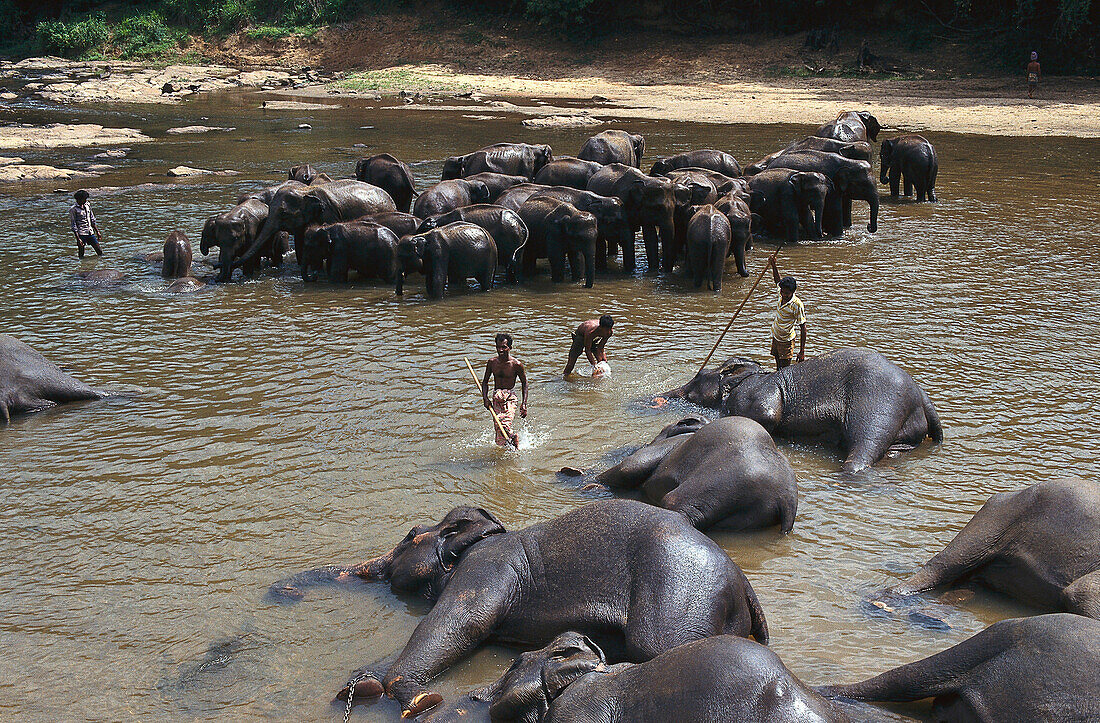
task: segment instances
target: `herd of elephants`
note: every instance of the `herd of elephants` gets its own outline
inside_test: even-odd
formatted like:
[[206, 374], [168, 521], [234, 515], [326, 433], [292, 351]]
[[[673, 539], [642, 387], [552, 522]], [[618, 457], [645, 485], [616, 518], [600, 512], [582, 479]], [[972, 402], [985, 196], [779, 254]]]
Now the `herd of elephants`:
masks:
[[[705, 530], [793, 529], [799, 500], [796, 474], [774, 439], [798, 439], [842, 450], [844, 473], [857, 473], [889, 456], [944, 437], [938, 414], [927, 394], [909, 374], [872, 349], [840, 349], [773, 372], [743, 358], [729, 359], [659, 397], [720, 412], [716, 420], [694, 414], [667, 426], [653, 440], [600, 474], [581, 472], [590, 483], [628, 492], [625, 498], [594, 501], [546, 522], [509, 531], [485, 508], [458, 506], [437, 522], [418, 524], [390, 551], [371, 560], [301, 572], [270, 586], [271, 599], [293, 602], [316, 586], [385, 582], [396, 593], [423, 597], [433, 604], [398, 654], [355, 672], [337, 697], [353, 702], [388, 695], [400, 703], [403, 717], [434, 721], [614, 722], [637, 721], [874, 721], [878, 702], [932, 701], [931, 716], [942, 721], [1100, 721], [1100, 484], [1085, 480], [1052, 480], [992, 497], [950, 543], [907, 579], [866, 598], [865, 606], [929, 624], [939, 622], [919, 612], [925, 594], [975, 583], [1034, 607], [1035, 616], [1003, 620], [951, 648], [860, 682], [811, 688], [798, 679], [770, 649], [765, 611], [741, 569]], [[645, 139], [622, 131], [603, 131], [587, 141], [577, 157], [554, 158], [548, 145], [500, 144], [445, 160], [442, 182], [417, 193], [407, 165], [385, 153], [358, 162], [355, 180], [331, 180], [307, 166], [294, 167], [287, 182], [251, 195], [205, 223], [200, 250], [221, 249], [214, 268], [223, 283], [239, 268], [251, 275], [265, 258], [279, 265], [292, 240], [303, 279], [347, 280], [349, 270], [402, 286], [407, 274], [421, 272], [432, 298], [471, 277], [490, 289], [499, 264], [516, 281], [536, 273], [536, 259], [548, 258], [554, 280], [563, 280], [565, 266], [588, 285], [617, 253], [626, 272], [634, 267], [635, 234], [641, 227], [648, 269], [671, 272], [678, 264], [717, 292], [728, 255], [742, 276], [753, 234], [793, 240], [839, 234], [850, 224], [853, 199], [870, 203], [869, 231], [877, 227], [879, 196], [870, 160], [881, 126], [871, 114], [853, 111], [743, 170], [730, 154], [708, 148], [657, 160], [648, 175], [639, 170]], [[3, 417], [100, 395], [12, 337], [0, 336], [0, 413]], [[881, 142], [881, 183], [934, 202], [937, 156], [925, 138], [907, 135]], [[525, 650], [498, 681], [449, 702], [432, 690], [431, 681], [490, 640]], [[187, 237], [174, 233], [165, 246], [165, 268], [190, 267]]]

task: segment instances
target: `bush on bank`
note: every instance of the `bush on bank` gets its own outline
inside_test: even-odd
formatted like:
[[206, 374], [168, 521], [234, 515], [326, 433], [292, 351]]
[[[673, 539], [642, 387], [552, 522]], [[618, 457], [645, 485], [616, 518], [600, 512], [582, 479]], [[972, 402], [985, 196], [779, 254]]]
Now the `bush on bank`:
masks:
[[271, 39], [315, 31], [319, 27], [365, 15], [412, 9], [435, 15], [441, 9], [524, 18], [570, 37], [626, 34], [638, 27], [671, 29], [681, 34], [706, 35], [761, 31], [787, 33], [810, 30], [858, 32], [889, 30], [927, 47], [947, 39], [962, 40], [992, 59], [1000, 59], [1007, 68], [1017, 68], [1030, 50], [1038, 50], [1047, 72], [1094, 72], [1099, 68], [1100, 0], [923, 0], [918, 4], [903, 0], [646, 0], [477, 0], [319, 0], [0, 0], [0, 37], [7, 38], [7, 54], [57, 53], [71, 58], [104, 55], [151, 57], [171, 52], [184, 42], [186, 33], [216, 36], [246, 30], [250, 37]]

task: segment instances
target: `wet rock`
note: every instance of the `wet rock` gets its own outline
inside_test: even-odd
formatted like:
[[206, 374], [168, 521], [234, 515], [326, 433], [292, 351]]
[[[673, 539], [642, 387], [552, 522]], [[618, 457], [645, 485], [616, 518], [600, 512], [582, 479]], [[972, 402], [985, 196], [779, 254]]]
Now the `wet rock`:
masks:
[[312, 130], [312, 126], [307, 123], [303, 123], [298, 125], [298, 129], [307, 130]]
[[0, 167], [5, 166], [17, 164], [22, 164], [25, 162], [23, 158], [17, 157], [0, 157]]
[[108, 171], [115, 170], [115, 166], [107, 164], [94, 164], [86, 166], [85, 171], [91, 173], [103, 173]]
[[41, 165], [9, 164], [0, 167], [0, 183], [24, 182], [56, 180], [67, 180], [96, 177], [98, 173], [60, 168], [51, 166]]
[[167, 175], [170, 177], [189, 177], [201, 175], [208, 175], [214, 172], [210, 170], [183, 166], [177, 166], [167, 171]]
[[130, 149], [128, 148], [121, 148], [119, 149], [112, 149], [98, 153], [92, 156], [93, 159], [110, 159], [125, 158]]
[[95, 124], [51, 124], [44, 126], [23, 125], [0, 127], [0, 149], [30, 148], [41, 149], [75, 146], [90, 146], [145, 142], [154, 140], [137, 129], [125, 128], [108, 128]]
[[11, 92], [2, 92], [0, 95], [0, 100], [10, 101], [15, 100], [19, 98], [18, 94]]
[[295, 101], [270, 100], [263, 102], [263, 107], [268, 109], [281, 110], [311, 110], [334, 109], [342, 107], [338, 105]]
[[594, 95], [590, 98], [592, 102], [597, 102], [601, 103], [608, 102], [610, 98], [600, 95]]
[[524, 119], [521, 124], [527, 127], [544, 128], [568, 128], [594, 126], [603, 124], [605, 121], [585, 115], [554, 115], [545, 117]]
[[201, 125], [193, 125], [189, 126], [170, 128], [166, 130], [166, 134], [174, 135], [197, 134], [218, 131], [230, 131], [235, 130], [235, 127], [216, 127]]

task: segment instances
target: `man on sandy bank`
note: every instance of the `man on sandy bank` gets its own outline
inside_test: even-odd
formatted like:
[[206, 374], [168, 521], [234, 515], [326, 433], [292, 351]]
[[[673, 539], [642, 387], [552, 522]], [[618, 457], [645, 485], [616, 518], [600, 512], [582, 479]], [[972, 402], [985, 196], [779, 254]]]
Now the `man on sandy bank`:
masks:
[[800, 343], [796, 361], [800, 363], [805, 360], [805, 350], [807, 334], [805, 312], [802, 303], [794, 294], [798, 284], [793, 276], [780, 277], [774, 255], [770, 260], [773, 277], [780, 295], [777, 304], [776, 311], [772, 326], [771, 355], [775, 358], [777, 370], [792, 364], [794, 339], [796, 335], [796, 325], [800, 330]]
[[567, 363], [563, 375], [566, 379], [571, 374], [582, 352], [586, 355], [587, 359], [594, 368], [601, 362], [607, 362], [605, 347], [607, 340], [612, 336], [614, 320], [610, 315], [604, 315], [597, 319], [586, 320], [579, 325], [572, 336], [572, 342]]
[[103, 255], [100, 245], [102, 241], [102, 236], [97, 226], [95, 217], [88, 203], [89, 193], [83, 189], [79, 189], [74, 195], [75, 203], [69, 210], [71, 229], [77, 241], [78, 258], [84, 258], [86, 244], [90, 244], [98, 256]]
[[1028, 97], [1032, 99], [1034, 90], [1035, 90], [1040, 79], [1041, 71], [1037, 52], [1033, 51], [1030, 56], [1030, 61], [1027, 68]]
[[[495, 338], [497, 355], [487, 360], [484, 378], [481, 385], [485, 407], [494, 411], [506, 436], [502, 436], [501, 431], [494, 423], [496, 445], [506, 446], [510, 443], [518, 449], [519, 441], [518, 434], [513, 431], [513, 423], [517, 407], [521, 417], [527, 417], [528, 384], [524, 366], [521, 361], [511, 356], [513, 340], [510, 334], [498, 333]], [[521, 381], [522, 403], [518, 401], [514, 388], [517, 378]], [[494, 390], [491, 402], [488, 394], [488, 384], [491, 375], [494, 382]]]

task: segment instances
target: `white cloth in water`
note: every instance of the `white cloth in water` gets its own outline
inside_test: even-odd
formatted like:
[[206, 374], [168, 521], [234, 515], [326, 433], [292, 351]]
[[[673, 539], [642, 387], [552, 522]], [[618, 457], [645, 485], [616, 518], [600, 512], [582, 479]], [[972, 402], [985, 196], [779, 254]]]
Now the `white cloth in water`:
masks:
[[600, 361], [591, 368], [591, 377], [597, 377], [610, 376], [611, 370], [610, 365], [605, 361]]

